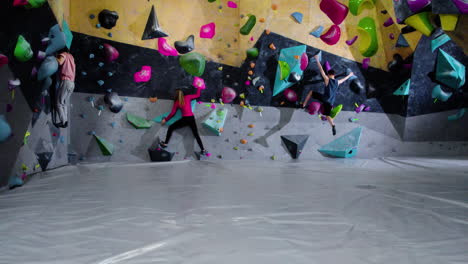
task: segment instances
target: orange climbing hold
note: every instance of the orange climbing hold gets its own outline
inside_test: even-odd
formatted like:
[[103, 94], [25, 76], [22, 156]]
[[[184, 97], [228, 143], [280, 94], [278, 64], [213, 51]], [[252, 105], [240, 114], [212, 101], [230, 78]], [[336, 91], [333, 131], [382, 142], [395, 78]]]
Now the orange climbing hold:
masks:
[[218, 129], [220, 133], [224, 132], [224, 128], [222, 127]]
[[150, 97], [149, 100], [151, 103], [155, 103], [158, 99], [157, 97]]
[[295, 59], [299, 59], [300, 57], [297, 55], [294, 56]]
[[254, 128], [254, 124], [249, 124], [248, 127], [250, 128]]
[[276, 48], [274, 44], [272, 42], [269, 46], [270, 49], [275, 50], [276, 50]]
[[255, 67], [255, 63], [253, 62], [251, 62], [250, 65], [251, 68], [254, 68]]
[[239, 105], [242, 106], [246, 105], [245, 104], [244, 101], [241, 101]]
[[248, 71], [248, 75], [251, 75], [249, 76], [253, 75], [253, 71], [249, 70], [251, 71]]
[[278, 9], [278, 5], [276, 4], [272, 4], [271, 6], [272, 10], [277, 10]]
[[248, 141], [245, 139], [241, 139], [240, 142], [242, 144], [247, 144]]
[[260, 17], [259, 22], [264, 23], [265, 22], [265, 18], [261, 18]]

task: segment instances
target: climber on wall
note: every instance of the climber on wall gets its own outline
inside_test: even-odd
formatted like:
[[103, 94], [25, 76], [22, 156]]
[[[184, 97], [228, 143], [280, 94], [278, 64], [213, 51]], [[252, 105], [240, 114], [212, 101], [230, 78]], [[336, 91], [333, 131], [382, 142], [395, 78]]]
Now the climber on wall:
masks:
[[345, 78], [338, 80], [335, 79], [335, 74], [334, 70], [329, 70], [326, 75], [320, 62], [319, 58], [316, 54], [314, 57], [316, 61], [321, 74], [324, 80], [325, 84], [325, 89], [324, 94], [317, 92], [310, 91], [307, 96], [303, 104], [303, 107], [307, 107], [306, 106], [311, 97], [321, 102], [323, 105], [324, 112], [323, 113], [332, 127], [332, 133], [335, 137], [336, 133], [336, 129], [335, 124], [332, 117], [330, 116], [338, 89], [339, 85], [341, 84], [353, 76], [354, 76], [354, 72], [350, 72]]
[[166, 137], [165, 141], [160, 141], [160, 145], [162, 148], [166, 148], [169, 142], [171, 137], [174, 130], [187, 126], [191, 128], [193, 134], [196, 139], [201, 151], [202, 156], [208, 154], [204, 147], [200, 137], [198, 131], [195, 119], [191, 107], [191, 101], [195, 99], [200, 97], [201, 91], [199, 87], [196, 93], [191, 95], [184, 95], [183, 91], [177, 88], [174, 100], [174, 104], [170, 113], [167, 117], [162, 120], [161, 124], [163, 125], [173, 117], [178, 109], [180, 109], [182, 113], [182, 118], [169, 126]]
[[60, 85], [57, 91], [56, 98], [56, 109], [60, 122], [55, 126], [65, 128], [68, 126], [68, 122], [67, 103], [75, 87], [75, 65], [74, 58], [68, 51], [64, 51], [60, 52], [56, 55], [56, 58], [60, 67], [59, 71]]

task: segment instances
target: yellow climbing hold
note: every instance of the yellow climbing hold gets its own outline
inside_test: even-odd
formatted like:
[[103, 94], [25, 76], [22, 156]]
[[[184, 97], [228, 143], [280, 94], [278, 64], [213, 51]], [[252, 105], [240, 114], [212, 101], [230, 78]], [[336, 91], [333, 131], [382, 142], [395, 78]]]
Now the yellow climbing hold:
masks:
[[441, 25], [443, 30], [446, 31], [454, 31], [458, 22], [459, 16], [458, 14], [440, 14]]

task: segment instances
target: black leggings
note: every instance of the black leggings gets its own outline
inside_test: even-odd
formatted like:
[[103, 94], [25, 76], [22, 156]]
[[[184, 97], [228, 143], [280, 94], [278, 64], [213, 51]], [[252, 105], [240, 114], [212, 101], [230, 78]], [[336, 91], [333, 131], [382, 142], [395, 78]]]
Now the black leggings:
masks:
[[188, 116], [186, 117], [182, 117], [182, 118], [171, 125], [169, 127], [167, 132], [166, 139], [164, 143], [168, 144], [174, 130], [187, 126], [191, 128], [193, 134], [196, 139], [199, 146], [201, 150], [204, 150], [204, 147], [200, 137], [198, 131], [194, 116]]

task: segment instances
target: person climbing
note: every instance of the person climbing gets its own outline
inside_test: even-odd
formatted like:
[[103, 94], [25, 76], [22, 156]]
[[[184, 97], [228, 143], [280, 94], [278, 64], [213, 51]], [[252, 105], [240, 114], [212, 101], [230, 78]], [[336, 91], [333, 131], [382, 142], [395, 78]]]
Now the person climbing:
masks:
[[68, 122], [67, 103], [70, 97], [74, 90], [75, 86], [75, 65], [74, 58], [68, 51], [64, 51], [57, 54], [56, 58], [60, 67], [59, 71], [60, 85], [56, 95], [56, 109], [60, 122], [55, 126], [65, 128], [68, 126]]
[[194, 115], [191, 108], [191, 101], [195, 99], [200, 97], [201, 89], [199, 88], [195, 94], [188, 95], [184, 95], [184, 93], [181, 89], [177, 89], [174, 100], [174, 104], [170, 113], [167, 117], [162, 120], [161, 124], [163, 125], [173, 117], [178, 109], [180, 109], [182, 113], [182, 118], [169, 126], [166, 137], [165, 141], [160, 141], [160, 145], [162, 148], [166, 148], [171, 138], [173, 131], [180, 128], [188, 126], [191, 128], [193, 134], [196, 139], [201, 151], [202, 156], [208, 154], [204, 147], [198, 131]]
[[335, 79], [335, 70], [329, 70], [326, 75], [320, 62], [319, 58], [316, 54], [314, 57], [316, 61], [321, 74], [324, 80], [325, 84], [325, 89], [324, 94], [317, 92], [310, 91], [307, 96], [303, 104], [304, 109], [311, 97], [312, 98], [322, 102], [324, 111], [323, 112], [332, 128], [332, 133], [334, 137], [336, 134], [336, 127], [333, 118], [330, 116], [338, 89], [339, 85], [340, 85], [353, 76], [354, 76], [354, 72], [350, 72], [345, 78], [338, 80]]

